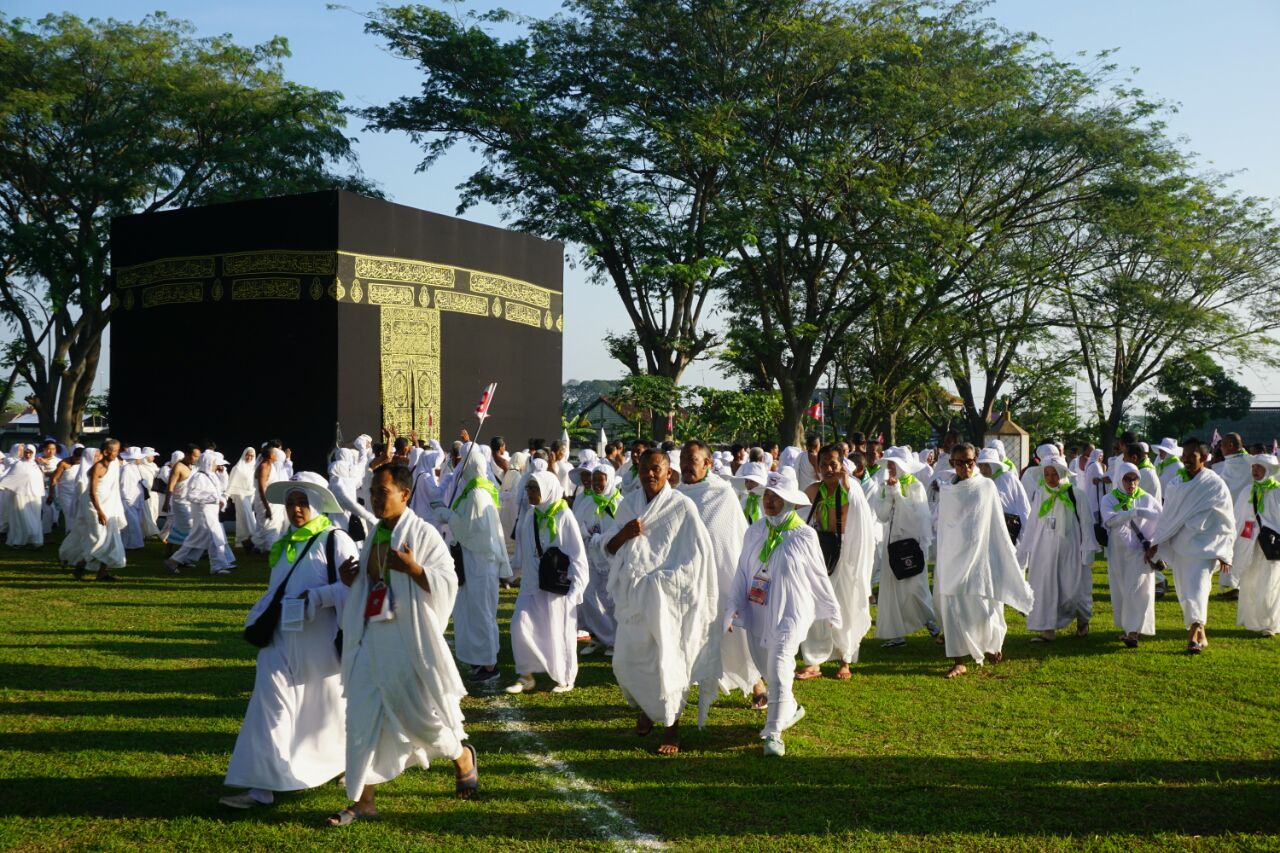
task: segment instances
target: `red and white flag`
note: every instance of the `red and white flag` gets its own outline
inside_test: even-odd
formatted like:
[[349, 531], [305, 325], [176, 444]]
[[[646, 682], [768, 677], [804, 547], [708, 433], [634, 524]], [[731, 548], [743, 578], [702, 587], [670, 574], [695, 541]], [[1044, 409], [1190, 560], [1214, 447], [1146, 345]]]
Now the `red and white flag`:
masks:
[[484, 389], [480, 401], [475, 410], [476, 417], [482, 422], [489, 416], [489, 410], [496, 387], [496, 382], [490, 384]]
[[822, 402], [819, 401], [806, 410], [806, 414], [813, 419], [818, 420], [822, 420], [824, 415]]
[[1222, 438], [1217, 428], [1215, 428], [1212, 438], [1212, 446], [1216, 448], [1221, 442]]

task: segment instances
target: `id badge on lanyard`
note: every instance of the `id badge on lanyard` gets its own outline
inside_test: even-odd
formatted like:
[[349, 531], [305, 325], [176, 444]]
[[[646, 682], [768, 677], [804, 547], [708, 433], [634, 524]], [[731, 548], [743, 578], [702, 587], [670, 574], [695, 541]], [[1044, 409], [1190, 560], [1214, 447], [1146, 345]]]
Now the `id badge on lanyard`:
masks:
[[752, 578], [750, 587], [747, 594], [748, 601], [754, 604], [762, 606], [766, 605], [767, 603], [771, 581], [767, 576], [761, 573], [758, 573]]
[[1241, 534], [1241, 538], [1248, 540], [1253, 540], [1255, 533], [1255, 522], [1252, 520], [1247, 520], [1244, 525]]

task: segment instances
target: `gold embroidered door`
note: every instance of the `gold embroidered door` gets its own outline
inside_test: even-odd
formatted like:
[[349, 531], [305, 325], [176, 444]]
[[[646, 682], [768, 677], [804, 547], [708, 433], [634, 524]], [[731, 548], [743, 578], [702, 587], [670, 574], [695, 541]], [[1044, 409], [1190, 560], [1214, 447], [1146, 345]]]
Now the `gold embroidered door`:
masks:
[[[390, 307], [380, 306], [381, 392], [384, 425], [391, 427], [405, 437], [413, 429], [424, 439], [437, 437], [440, 402], [440, 315], [438, 309], [411, 307]], [[429, 426], [429, 419], [434, 419], [436, 424]]]

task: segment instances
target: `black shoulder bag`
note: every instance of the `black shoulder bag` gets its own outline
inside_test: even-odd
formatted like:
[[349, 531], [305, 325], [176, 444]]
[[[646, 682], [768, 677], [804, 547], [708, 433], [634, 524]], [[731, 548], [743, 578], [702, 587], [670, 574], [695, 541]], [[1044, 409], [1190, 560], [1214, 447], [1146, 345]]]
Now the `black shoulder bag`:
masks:
[[293, 572], [314, 543], [317, 536], [312, 536], [291, 566], [289, 571], [278, 585], [268, 606], [255, 622], [245, 627], [243, 634], [245, 640], [256, 647], [263, 648], [269, 645], [280, 620], [282, 607], [281, 603], [287, 583]]
[[1003, 515], [1007, 531], [1013, 544], [1016, 545], [1022, 531], [1022, 520], [1017, 514], [1005, 513]]
[[466, 581], [463, 549], [460, 544], [455, 542], [449, 548], [458, 581], [458, 586], [461, 587], [465, 585]]
[[1280, 560], [1280, 533], [1273, 529], [1263, 524], [1259, 514], [1255, 511], [1255, 516], [1258, 527], [1258, 543], [1267, 561], [1275, 561]]
[[538, 574], [539, 590], [555, 594], [564, 595], [570, 591], [571, 583], [569, 575], [570, 559], [556, 546], [543, 550], [540, 540], [538, 518], [533, 519], [535, 546], [539, 559]]
[[[829, 577], [833, 574], [837, 566], [841, 551], [842, 543], [841, 490], [837, 486], [835, 510], [836, 532], [823, 531], [820, 526], [817, 530], [818, 541], [822, 552], [827, 573]], [[811, 523], [818, 507], [815, 503], [811, 508], [807, 522]]]
[[[923, 551], [919, 543], [915, 538], [908, 537], [895, 541], [889, 542], [887, 546], [887, 554], [889, 566], [895, 577], [899, 580], [906, 580], [925, 572], [925, 559]], [[886, 532], [886, 536], [891, 535], [896, 507], [896, 500]]]

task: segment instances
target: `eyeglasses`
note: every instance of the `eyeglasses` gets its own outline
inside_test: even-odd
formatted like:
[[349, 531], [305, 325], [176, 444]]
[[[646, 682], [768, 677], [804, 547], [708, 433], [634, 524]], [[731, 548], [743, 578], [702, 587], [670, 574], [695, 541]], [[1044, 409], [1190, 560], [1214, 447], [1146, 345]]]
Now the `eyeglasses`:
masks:
[[971, 467], [975, 465], [975, 459], [970, 458], [968, 459], [952, 459], [951, 461], [952, 467]]

